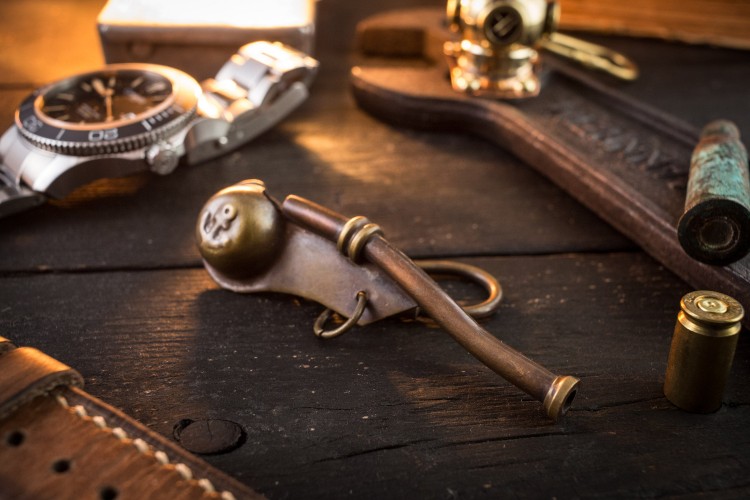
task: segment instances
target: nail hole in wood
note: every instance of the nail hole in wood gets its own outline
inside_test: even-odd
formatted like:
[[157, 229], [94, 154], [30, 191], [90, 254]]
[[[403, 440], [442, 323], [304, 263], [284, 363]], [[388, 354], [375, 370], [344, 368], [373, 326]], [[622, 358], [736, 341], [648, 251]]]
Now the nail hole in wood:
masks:
[[20, 431], [13, 431], [7, 436], [6, 441], [9, 446], [16, 447], [20, 446], [24, 442], [25, 438], [25, 434]]
[[119, 496], [119, 492], [115, 487], [108, 486], [101, 489], [100, 494], [100, 500], [114, 500]]
[[70, 460], [66, 459], [61, 459], [54, 462], [52, 467], [54, 472], [61, 474], [69, 471], [71, 464]]

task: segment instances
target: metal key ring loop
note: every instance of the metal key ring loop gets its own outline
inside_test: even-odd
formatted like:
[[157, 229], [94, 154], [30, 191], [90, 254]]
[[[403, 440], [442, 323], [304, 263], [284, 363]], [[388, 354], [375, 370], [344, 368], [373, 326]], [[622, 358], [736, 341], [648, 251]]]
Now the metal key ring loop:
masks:
[[325, 339], [335, 338], [351, 329], [359, 320], [364, 312], [367, 302], [367, 293], [364, 291], [360, 291], [356, 294], [357, 304], [353, 313], [342, 325], [332, 330], [324, 330], [325, 324], [333, 313], [331, 309], [326, 309], [319, 315], [314, 324], [313, 331], [318, 338]]
[[428, 274], [439, 274], [439, 273], [463, 277], [483, 287], [488, 292], [488, 297], [480, 303], [463, 306], [461, 307], [467, 314], [476, 319], [487, 317], [495, 313], [502, 299], [502, 288], [499, 282], [493, 275], [482, 269], [475, 266], [454, 261], [444, 260], [415, 260], [414, 262]]

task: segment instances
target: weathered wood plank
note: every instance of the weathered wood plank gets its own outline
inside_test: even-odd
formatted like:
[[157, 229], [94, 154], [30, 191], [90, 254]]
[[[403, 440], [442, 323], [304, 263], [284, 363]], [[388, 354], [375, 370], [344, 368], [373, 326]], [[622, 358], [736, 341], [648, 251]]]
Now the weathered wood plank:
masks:
[[338, 126], [322, 123], [311, 103], [303, 112], [313, 117], [298, 134], [295, 118], [234, 154], [212, 163], [181, 170], [161, 179], [148, 173], [124, 179], [102, 181], [74, 193], [70, 198], [0, 222], [0, 267], [4, 270], [182, 266], [199, 264], [192, 229], [201, 206], [218, 189], [247, 178], [261, 178], [268, 184], [270, 193], [281, 198], [292, 193], [307, 197], [349, 215], [366, 215], [383, 226], [392, 241], [411, 254], [430, 255], [516, 253], [546, 253], [633, 248], [632, 244], [545, 180], [498, 149], [473, 139], [394, 131], [349, 108], [345, 115], [330, 113], [330, 121], [338, 120]]
[[[483, 324], [488, 330], [554, 371], [577, 375], [583, 380], [577, 401], [565, 420], [557, 425], [544, 418], [540, 405], [475, 361], [444, 333], [425, 323], [392, 319], [368, 326], [326, 343], [315, 339], [310, 326], [321, 307], [283, 295], [240, 295], [218, 289], [202, 269], [137, 272], [55, 273], [0, 278], [0, 330], [20, 343], [34, 345], [82, 371], [88, 391], [111, 402], [167, 436], [181, 419], [222, 418], [242, 424], [248, 435], [247, 443], [229, 454], [207, 457], [211, 462], [273, 498], [382, 497], [574, 496], [629, 497], [640, 495], [672, 495], [725, 490], [748, 493], [745, 464], [750, 459], [746, 427], [750, 389], [743, 381], [750, 375], [750, 341], [742, 337], [723, 408], [715, 415], [701, 416], [679, 412], [662, 397], [661, 386], [678, 303], [687, 286], [643, 254], [485, 258], [470, 260], [500, 277], [506, 298], [498, 314]], [[450, 281], [456, 297], [475, 293]]]
[[[0, 332], [22, 344], [36, 346], [82, 371], [89, 390], [167, 436], [182, 419], [224, 418], [241, 424], [247, 433], [246, 444], [229, 453], [205, 458], [273, 498], [615, 497], [697, 495], [747, 498], [748, 422], [750, 342], [743, 332], [722, 410], [706, 417], [676, 411], [660, 394], [678, 298], [689, 289], [564, 194], [500, 150], [471, 138], [403, 131], [382, 125], [356, 109], [347, 91], [354, 23], [382, 9], [435, 4], [433, 0], [366, 2], [328, 1], [318, 3], [318, 55], [324, 64], [309, 101], [285, 123], [233, 155], [162, 178], [147, 174], [98, 183], [55, 205], [0, 222]], [[191, 230], [200, 205], [218, 189], [247, 177], [263, 177], [276, 197], [297, 193], [350, 215], [362, 213], [384, 226], [389, 239], [412, 254], [457, 256], [573, 252], [580, 254], [527, 257], [496, 257], [472, 260], [500, 276], [507, 296], [499, 314], [485, 323], [488, 330], [553, 370], [584, 379], [576, 405], [562, 424], [545, 420], [539, 404], [487, 370], [441, 332], [419, 321], [386, 320], [328, 343], [319, 342], [310, 331], [320, 306], [281, 295], [241, 296], [217, 289], [199, 265]], [[600, 40], [636, 58], [643, 69], [641, 80], [624, 89], [698, 126], [716, 116], [735, 120], [746, 135], [750, 129], [746, 84], [750, 67], [744, 53], [607, 37]], [[0, 1], [0, 25], [10, 48], [0, 54], [0, 127], [12, 123], [14, 106], [32, 86], [69, 72], [100, 57], [91, 31], [99, 1]], [[620, 254], [579, 253], [626, 249]], [[54, 59], [43, 58], [52, 46]]]
[[385, 227], [391, 239], [410, 253], [424, 255], [506, 253], [535, 253], [632, 248], [631, 244], [559, 190], [508, 155], [487, 144], [468, 138], [396, 131], [363, 114], [336, 85], [326, 90], [322, 80], [308, 103], [278, 129], [270, 132], [239, 151], [212, 163], [181, 169], [162, 179], [149, 173], [123, 179], [102, 181], [74, 193], [70, 198], [0, 222], [0, 266], [5, 270], [53, 268], [140, 267], [195, 265], [198, 260], [191, 232], [201, 205], [217, 190], [246, 178], [262, 178], [279, 198], [294, 192], [351, 215], [365, 214]]
[[0, 55], [0, 87], [22, 83], [38, 85], [79, 72], [86, 71], [101, 65], [103, 60], [95, 20], [107, 0], [40, 0], [32, 2], [21, 0], [4, 0], [0, 5], [0, 23], [3, 29], [2, 34], [3, 51]]
[[562, 15], [559, 24], [565, 29], [574, 29], [640, 36], [655, 37], [692, 43], [705, 43], [745, 49], [750, 49], [750, 40], [745, 29], [750, 22], [750, 6], [744, 2], [733, 0], [724, 1], [720, 0], [687, 0], [669, 1], [637, 0], [626, 5], [616, 1], [563, 0], [560, 4]]
[[[67, 200], [0, 222], [0, 266], [3, 270], [129, 268], [196, 265], [198, 261], [191, 236], [193, 220], [202, 203], [217, 189], [247, 177], [262, 177], [278, 196], [296, 192], [348, 214], [364, 213], [385, 227], [391, 239], [412, 254], [429, 255], [538, 253], [632, 249], [628, 242], [543, 179], [497, 148], [463, 137], [415, 133], [387, 127], [362, 114], [353, 105], [346, 89], [346, 73], [351, 63], [341, 55], [351, 48], [351, 40], [337, 35], [342, 29], [353, 32], [353, 23], [369, 13], [370, 8], [351, 9], [335, 4], [320, 4], [319, 55], [324, 65], [309, 102], [283, 125], [234, 154], [209, 164], [179, 170], [165, 179], [146, 174], [125, 179], [103, 181], [78, 191]], [[716, 116], [734, 118], [742, 126], [747, 116], [742, 75], [749, 70], [742, 53], [607, 38], [607, 43], [624, 45], [645, 68], [641, 80], [627, 89], [697, 124]], [[15, 104], [24, 93], [29, 81], [44, 81], [53, 75], [41, 70], [34, 79], [15, 75], [16, 87], [0, 89], [0, 122], [10, 125]], [[43, 21], [9, 26], [9, 37], [20, 47], [46, 27]], [[3, 70], [17, 66], [25, 56], [20, 51], [8, 51], [0, 59]], [[90, 44], [77, 43], [69, 51], [90, 54]], [[93, 23], [95, 9], [88, 3], [87, 14], [78, 16]], [[695, 60], [712, 71], [697, 71]], [[3, 8], [18, 8], [18, 2], [9, 2]], [[694, 85], [673, 90], [686, 81]], [[667, 61], [669, 71], [657, 71]], [[30, 8], [27, 17], [40, 13]]]

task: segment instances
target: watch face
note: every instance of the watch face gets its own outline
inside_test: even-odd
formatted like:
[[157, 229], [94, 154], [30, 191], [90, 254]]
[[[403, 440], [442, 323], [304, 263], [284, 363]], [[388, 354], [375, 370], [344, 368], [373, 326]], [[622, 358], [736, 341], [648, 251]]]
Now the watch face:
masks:
[[188, 75], [178, 70], [162, 66], [145, 64], [124, 64], [108, 66], [99, 71], [73, 76], [38, 90], [24, 100], [16, 113], [16, 124], [24, 137], [41, 148], [70, 155], [94, 155], [116, 153], [142, 148], [171, 135], [185, 126], [194, 116], [201, 91], [198, 83]]
[[172, 94], [172, 84], [167, 78], [155, 72], [131, 70], [111, 70], [72, 78], [54, 85], [41, 95], [38, 102], [42, 118], [52, 121], [59, 121], [86, 127], [90, 124], [113, 124], [117, 122], [129, 122], [138, 119], [140, 115], [165, 104]]

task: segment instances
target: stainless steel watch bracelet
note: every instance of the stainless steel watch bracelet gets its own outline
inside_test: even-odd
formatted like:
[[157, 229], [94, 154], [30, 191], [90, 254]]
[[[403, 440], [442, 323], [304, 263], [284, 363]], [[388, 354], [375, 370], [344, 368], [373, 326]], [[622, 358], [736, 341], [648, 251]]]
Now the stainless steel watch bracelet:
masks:
[[317, 71], [318, 62], [304, 53], [277, 42], [254, 42], [244, 46], [220, 69], [215, 78], [202, 81], [203, 97], [199, 104], [199, 115], [203, 117], [192, 127], [185, 144], [189, 163], [198, 163], [216, 157], [250, 140], [274, 125], [305, 100], [308, 95], [308, 89]]
[[[41, 194], [21, 185], [18, 180], [10, 177], [5, 170], [4, 166], [0, 163], [0, 217], [27, 210], [44, 203], [45, 197]], [[0, 139], [0, 162], [5, 158], [6, 153], [3, 146], [3, 141]]]
[[[296, 82], [301, 82], [307, 86], [311, 83], [318, 65], [317, 61], [303, 53], [281, 43], [255, 42], [244, 46], [224, 64], [214, 79], [208, 79], [202, 83], [202, 87], [212, 109], [210, 116], [223, 118], [229, 121], [233, 121], [245, 113], [261, 107], [265, 104], [272, 101], [282, 92]], [[209, 110], [202, 109], [203, 114]]]

